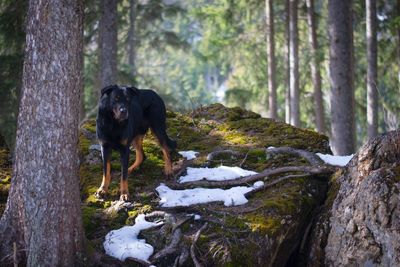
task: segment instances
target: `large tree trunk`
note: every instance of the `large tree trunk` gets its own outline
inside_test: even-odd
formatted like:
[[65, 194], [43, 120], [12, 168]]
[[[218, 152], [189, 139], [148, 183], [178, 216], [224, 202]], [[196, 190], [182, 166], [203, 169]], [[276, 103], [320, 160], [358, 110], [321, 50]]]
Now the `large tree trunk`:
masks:
[[299, 97], [299, 73], [298, 66], [299, 62], [298, 53], [298, 26], [297, 22], [298, 16], [298, 0], [290, 0], [289, 9], [290, 39], [289, 37], [290, 43], [290, 100], [290, 122], [293, 126], [300, 127], [300, 120]]
[[355, 126], [354, 103], [353, 66], [353, 38], [352, 15], [352, 0], [330, 0], [328, 3], [328, 16], [330, 51], [330, 69], [331, 91], [331, 120], [332, 136], [331, 138], [333, 151], [337, 155], [345, 155], [353, 153], [355, 148]]
[[[397, 29], [398, 44], [397, 47], [398, 70], [398, 81], [400, 85], [400, 24], [398, 24]], [[397, 0], [397, 16], [400, 17], [400, 0]]]
[[378, 132], [378, 108], [377, 75], [377, 41], [376, 26], [377, 22], [376, 5], [376, 0], [366, 0], [366, 23], [367, 45], [367, 60], [368, 64], [367, 71], [367, 119], [368, 129], [367, 127], [368, 138], [372, 138], [376, 136]]
[[[117, 83], [117, 45], [118, 39], [117, 32], [117, 6], [118, 0], [101, 0], [100, 7], [99, 37], [99, 72], [100, 88], [113, 84]], [[100, 95], [100, 89], [99, 90]]]
[[267, 45], [268, 67], [268, 78], [269, 100], [269, 117], [273, 119], [277, 119], [277, 95], [276, 91], [275, 70], [275, 51], [274, 28], [274, 17], [273, 4], [273, 0], [266, 0], [265, 5], [266, 3], [266, 37]]
[[321, 82], [320, 67], [318, 53], [318, 42], [316, 32], [317, 24], [316, 26], [314, 11], [314, 0], [307, 0], [307, 17], [309, 29], [309, 41], [311, 49], [311, 59], [310, 63], [311, 73], [314, 91], [313, 95], [314, 99], [315, 110], [315, 119], [317, 131], [323, 133], [325, 132], [325, 118], [324, 113], [322, 93], [321, 86]]
[[128, 63], [131, 69], [131, 73], [133, 77], [133, 81], [137, 80], [136, 79], [136, 30], [135, 26], [137, 14], [137, 0], [131, 0], [130, 3], [130, 23], [128, 35]]
[[5, 213], [0, 221], [0, 261], [0, 265], [8, 265], [10, 257], [3, 257], [11, 254], [15, 243], [21, 266], [26, 260], [28, 266], [71, 266], [82, 265], [83, 233], [80, 205], [77, 144], [78, 137], [79, 100], [82, 87], [82, 76], [83, 2], [79, 0], [71, 1], [58, 1], [54, 0], [42, 1], [31, 0], [29, 4], [24, 68], [23, 75], [22, 95], [19, 113], [13, 178]]
[[329, 193], [330, 197], [322, 214], [318, 219], [311, 236], [311, 250], [309, 254], [308, 266], [400, 266], [400, 219], [400, 201], [398, 172], [400, 165], [400, 129], [375, 137], [365, 144], [346, 167], [345, 171], [339, 172], [335, 175], [334, 184]]
[[285, 122], [289, 124], [290, 124], [290, 71], [290, 35], [289, 10], [290, 0], [285, 0], [285, 35], [286, 39], [285, 46], [285, 55], [286, 77], [286, 82], [285, 101]]

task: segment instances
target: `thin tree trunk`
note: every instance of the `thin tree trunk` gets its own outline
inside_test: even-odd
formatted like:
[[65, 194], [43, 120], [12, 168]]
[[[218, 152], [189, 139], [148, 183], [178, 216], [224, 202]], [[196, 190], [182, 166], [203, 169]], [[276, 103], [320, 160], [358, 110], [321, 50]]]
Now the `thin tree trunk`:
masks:
[[0, 266], [11, 264], [5, 255], [12, 255], [13, 246], [15, 241], [17, 251], [16, 256], [21, 265], [36, 266], [76, 266], [83, 265], [83, 231], [80, 206], [77, 145], [78, 141], [79, 100], [82, 87], [82, 80], [83, 2], [79, 0], [59, 1], [54, 0], [42, 1], [30, 0], [26, 28], [26, 43], [22, 87], [22, 94], [19, 112], [13, 177], [6, 209], [0, 221]]
[[274, 28], [274, 17], [273, 4], [273, 0], [266, 0], [265, 4], [266, 6], [266, 37], [267, 45], [268, 67], [268, 78], [269, 100], [269, 117], [273, 119], [277, 119], [277, 95], [276, 91], [275, 70], [275, 51]]
[[130, 3], [130, 25], [128, 35], [128, 50], [129, 48], [128, 55], [128, 63], [131, 69], [131, 73], [133, 77], [133, 81], [137, 80], [136, 79], [136, 30], [135, 26], [137, 14], [137, 0], [131, 0]]
[[330, 51], [330, 70], [331, 90], [332, 94], [331, 99], [331, 110], [332, 146], [333, 150], [336, 155], [345, 155], [353, 153], [355, 149], [355, 118], [354, 109], [353, 60], [353, 38], [352, 15], [352, 0], [328, 0], [328, 19]]
[[368, 138], [374, 138], [378, 133], [378, 103], [377, 80], [377, 42], [376, 25], [377, 21], [376, 14], [376, 0], [366, 0], [366, 23], [367, 45], [367, 60], [368, 64], [367, 69], [367, 119], [368, 129], [367, 127]]
[[297, 22], [298, 18], [298, 0], [290, 0], [289, 8], [290, 38], [289, 37], [290, 43], [290, 99], [291, 97], [290, 106], [290, 121], [293, 126], [300, 127], [300, 120], [299, 97], [299, 73], [298, 66], [299, 62], [298, 55], [298, 26]]
[[[100, 70], [99, 72], [100, 88], [102, 88], [111, 84], [115, 84], [117, 81], [117, 45], [118, 39], [117, 32], [117, 4], [118, 0], [101, 0], [100, 7], [99, 37], [99, 56]], [[100, 95], [100, 89], [99, 90], [98, 90]]]
[[290, 124], [290, 71], [290, 25], [289, 21], [290, 19], [289, 10], [290, 0], [285, 0], [285, 35], [286, 39], [285, 48], [286, 48], [285, 55], [286, 77], [286, 81], [285, 102], [285, 122], [289, 124]]
[[[398, 65], [398, 81], [400, 85], [400, 24], [398, 24], [397, 28], [398, 42], [397, 49]], [[400, 17], [400, 0], [397, 0], [397, 16]]]
[[314, 96], [315, 114], [315, 119], [317, 130], [318, 132], [323, 133], [325, 132], [325, 123], [322, 93], [321, 86], [320, 63], [318, 55], [318, 42], [316, 32], [317, 24], [316, 26], [314, 11], [314, 0], [307, 0], [307, 17], [309, 29], [309, 41], [311, 49], [311, 59], [310, 63], [311, 73], [314, 91], [313, 98]]

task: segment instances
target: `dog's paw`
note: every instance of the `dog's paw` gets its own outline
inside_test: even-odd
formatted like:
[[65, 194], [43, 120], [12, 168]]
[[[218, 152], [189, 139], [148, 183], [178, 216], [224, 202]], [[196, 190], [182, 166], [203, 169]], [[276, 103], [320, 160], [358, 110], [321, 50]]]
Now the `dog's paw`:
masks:
[[107, 193], [108, 194], [107, 190], [106, 190], [102, 187], [101, 187], [96, 191], [95, 196], [96, 198], [101, 199], [105, 197], [106, 197]]
[[120, 197], [120, 201], [128, 202], [130, 198], [129, 195], [130, 194], [121, 194]]

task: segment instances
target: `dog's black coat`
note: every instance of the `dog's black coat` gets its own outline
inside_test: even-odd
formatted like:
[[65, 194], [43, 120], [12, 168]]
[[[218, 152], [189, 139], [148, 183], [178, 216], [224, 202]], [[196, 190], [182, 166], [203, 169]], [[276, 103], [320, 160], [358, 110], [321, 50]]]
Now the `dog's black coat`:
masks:
[[[104, 176], [107, 172], [107, 162], [110, 161], [112, 149], [118, 150], [121, 155], [122, 181], [127, 180], [127, 173], [129, 157], [129, 148], [133, 140], [138, 136], [143, 136], [150, 128], [162, 147], [168, 148], [172, 150], [176, 148], [176, 142], [170, 139], [166, 133], [166, 111], [164, 102], [158, 94], [152, 90], [138, 89], [134, 87], [112, 85], [106, 87], [101, 90], [101, 95], [96, 123], [97, 123], [97, 136], [102, 147], [103, 166]], [[127, 192], [121, 192], [122, 195]], [[108, 189], [108, 184], [106, 190]]]

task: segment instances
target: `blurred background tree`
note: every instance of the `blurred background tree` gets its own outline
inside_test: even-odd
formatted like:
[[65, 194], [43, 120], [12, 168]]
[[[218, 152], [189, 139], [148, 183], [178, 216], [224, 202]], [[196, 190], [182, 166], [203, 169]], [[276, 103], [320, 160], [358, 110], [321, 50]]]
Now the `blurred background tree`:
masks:
[[[140, 88], [152, 88], [161, 94], [169, 108], [179, 111], [191, 110], [198, 106], [218, 102], [231, 106], [240, 106], [266, 116], [270, 114], [269, 97], [270, 83], [276, 86], [276, 115], [278, 120], [288, 121], [288, 91], [290, 78], [288, 74], [289, 16], [290, 3], [297, 11], [298, 43], [298, 86], [299, 126], [318, 130], [331, 136], [331, 82], [329, 74], [328, 1], [318, 0], [279, 1], [249, 0], [86, 0], [85, 5], [84, 75], [85, 87], [82, 105], [82, 118], [95, 116], [99, 90], [101, 86], [100, 67], [101, 55], [100, 34], [109, 23], [101, 23], [102, 13], [101, 3], [112, 2], [117, 4], [116, 25], [113, 29], [117, 34], [116, 83], [136, 85]], [[379, 133], [398, 128], [400, 120], [399, 92], [400, 88], [400, 0], [383, 0], [377, 2], [376, 12], [377, 60], [377, 128]], [[26, 10], [26, 0], [0, 0], [0, 133], [5, 136], [8, 143], [13, 147], [24, 43], [24, 21]], [[367, 140], [367, 72], [366, 1], [353, 1], [351, 8], [353, 13], [354, 71], [354, 107], [356, 147]], [[274, 74], [275, 82], [269, 83], [268, 72], [267, 26], [266, 5], [270, 1], [273, 7], [274, 51], [275, 65]], [[316, 73], [313, 68], [319, 71], [321, 96], [316, 103]], [[105, 9], [109, 16], [112, 11]]]

